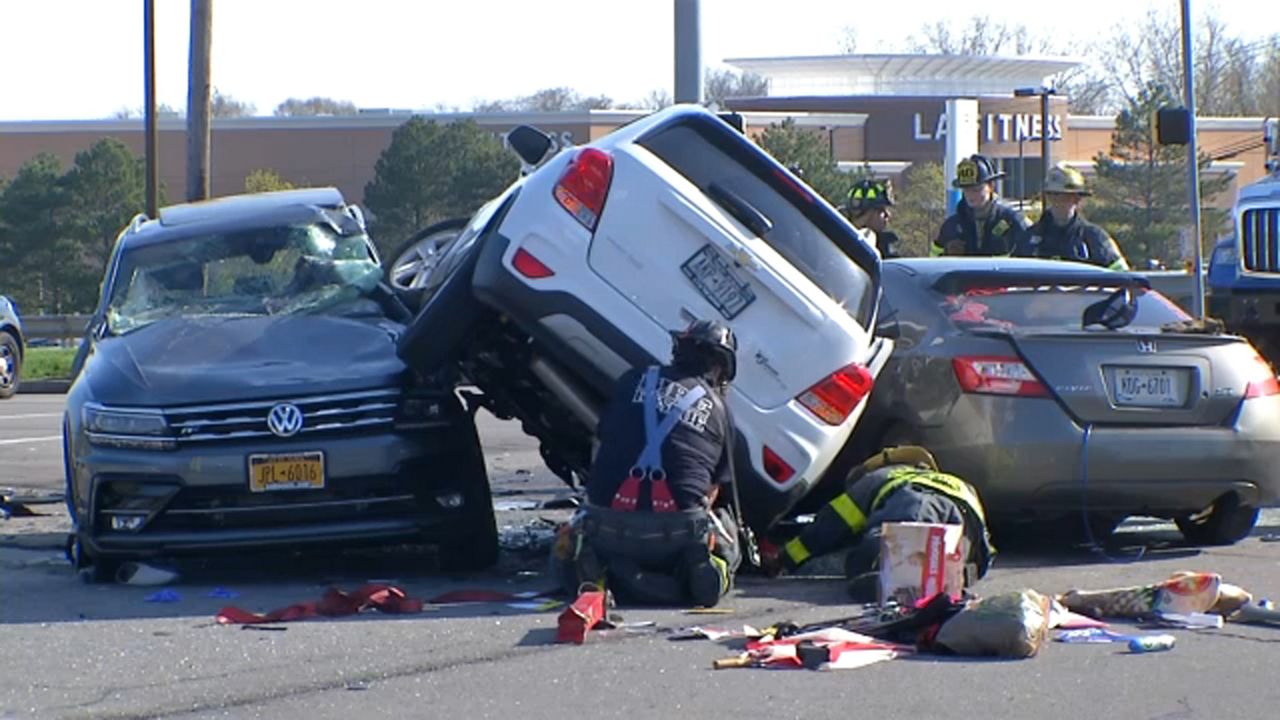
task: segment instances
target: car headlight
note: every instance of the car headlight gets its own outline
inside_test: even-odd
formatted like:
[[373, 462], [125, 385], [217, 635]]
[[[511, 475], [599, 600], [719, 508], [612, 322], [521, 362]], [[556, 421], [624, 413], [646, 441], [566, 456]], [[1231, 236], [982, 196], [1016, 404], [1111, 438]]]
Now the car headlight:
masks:
[[154, 410], [136, 409], [110, 409], [99, 405], [89, 404], [83, 408], [83, 422], [90, 442], [97, 445], [143, 449], [170, 449], [177, 446], [171, 433], [163, 413]]

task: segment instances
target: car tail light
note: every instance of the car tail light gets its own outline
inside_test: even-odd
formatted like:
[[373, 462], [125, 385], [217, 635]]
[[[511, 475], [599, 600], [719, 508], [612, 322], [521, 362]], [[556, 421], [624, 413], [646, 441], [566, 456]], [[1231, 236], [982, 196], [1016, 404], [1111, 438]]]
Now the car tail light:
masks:
[[839, 369], [801, 394], [795, 399], [829, 425], [839, 425], [845, 421], [858, 405], [872, 391], [874, 379], [869, 370], [860, 364], [854, 363]]
[[595, 229], [609, 190], [613, 169], [612, 156], [598, 148], [584, 148], [578, 153], [561, 176], [554, 189], [554, 194], [558, 202], [585, 227], [591, 231]]
[[1253, 378], [1247, 383], [1244, 395], [1245, 400], [1280, 394], [1280, 383], [1273, 368], [1261, 357], [1255, 353], [1255, 360], [1257, 369]]
[[554, 272], [536, 257], [521, 247], [516, 252], [512, 260], [514, 268], [522, 275], [531, 279], [539, 279], [554, 276]]
[[953, 358], [952, 362], [954, 371], [961, 388], [968, 393], [991, 394], [1030, 397], [1048, 397], [1048, 392], [1046, 388], [1024, 363], [1013, 357], [992, 356], [967, 356]]
[[794, 469], [775, 452], [767, 446], [763, 446], [763, 465], [766, 472], [771, 479], [779, 484], [785, 484], [794, 474]]

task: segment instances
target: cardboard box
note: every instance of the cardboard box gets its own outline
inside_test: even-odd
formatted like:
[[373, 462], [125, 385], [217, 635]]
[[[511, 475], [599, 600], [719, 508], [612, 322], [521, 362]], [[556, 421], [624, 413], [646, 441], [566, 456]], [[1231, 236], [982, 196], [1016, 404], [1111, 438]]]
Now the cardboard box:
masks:
[[964, 588], [964, 567], [968, 549], [962, 525], [951, 525], [910, 522], [882, 523], [880, 558], [880, 600], [882, 604], [894, 599], [901, 604], [913, 604], [919, 599], [931, 597], [939, 592], [946, 592], [954, 598], [959, 598]]

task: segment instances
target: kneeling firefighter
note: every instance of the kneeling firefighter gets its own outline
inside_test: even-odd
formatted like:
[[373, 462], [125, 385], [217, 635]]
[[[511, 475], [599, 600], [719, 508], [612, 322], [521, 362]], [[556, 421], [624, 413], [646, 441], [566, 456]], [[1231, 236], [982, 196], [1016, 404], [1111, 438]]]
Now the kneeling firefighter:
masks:
[[884, 449], [852, 471], [846, 480], [846, 490], [819, 511], [812, 522], [797, 536], [785, 542], [770, 564], [776, 569], [794, 570], [811, 558], [851, 546], [845, 561], [846, 574], [851, 581], [850, 591], [856, 601], [871, 602], [878, 587], [876, 574], [880, 553], [881, 524], [885, 522], [916, 522], [963, 525], [969, 548], [965, 571], [966, 586], [985, 575], [996, 552], [990, 542], [984, 510], [976, 490], [960, 478], [940, 472], [932, 454], [918, 445]]
[[736, 338], [728, 327], [712, 321], [700, 321], [673, 336], [673, 364], [631, 369], [620, 378], [598, 427], [600, 444], [587, 488], [587, 503], [569, 524], [561, 528], [553, 554], [553, 563], [567, 592], [576, 593], [581, 582], [605, 583], [619, 600], [641, 603], [715, 605], [730, 588], [741, 558], [732, 464], [732, 426], [723, 394], [736, 373]]

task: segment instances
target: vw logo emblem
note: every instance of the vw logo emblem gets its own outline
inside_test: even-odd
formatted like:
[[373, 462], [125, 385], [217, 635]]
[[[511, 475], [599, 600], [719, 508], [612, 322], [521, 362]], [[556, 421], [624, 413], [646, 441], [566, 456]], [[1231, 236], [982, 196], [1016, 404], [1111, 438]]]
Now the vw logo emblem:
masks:
[[1145, 354], [1157, 353], [1157, 345], [1155, 340], [1139, 340], [1137, 343], [1137, 352]]
[[294, 435], [302, 429], [304, 418], [302, 411], [295, 405], [288, 403], [281, 403], [272, 407], [267, 418], [267, 426], [271, 432], [280, 437], [289, 437]]

